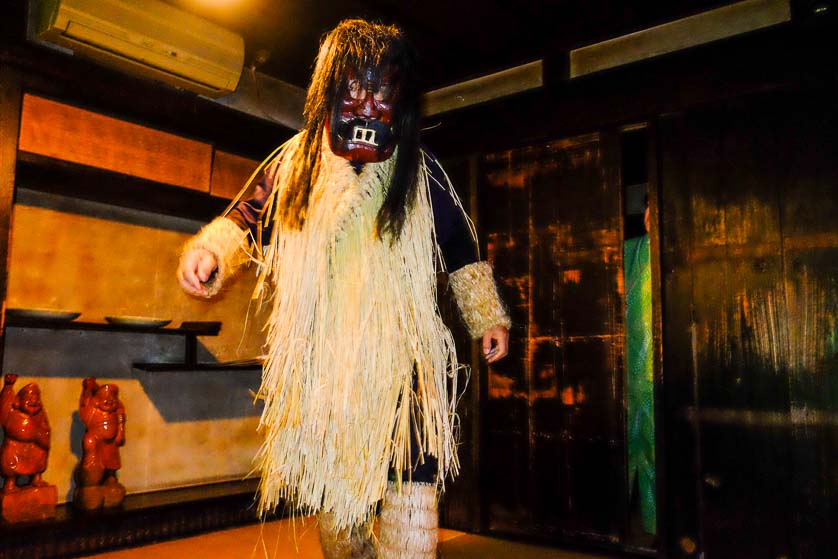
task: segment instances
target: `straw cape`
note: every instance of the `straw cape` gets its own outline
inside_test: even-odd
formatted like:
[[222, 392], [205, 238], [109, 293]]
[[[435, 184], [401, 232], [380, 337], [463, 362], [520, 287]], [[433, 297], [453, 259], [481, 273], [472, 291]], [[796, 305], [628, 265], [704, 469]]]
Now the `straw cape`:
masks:
[[[327, 144], [323, 146], [319, 172], [301, 231], [284, 227], [276, 205], [289, 181], [291, 155], [297, 146], [297, 136], [284, 145], [267, 171], [276, 178], [263, 212], [263, 226], [271, 226], [270, 243], [252, 254], [260, 268], [255, 296], [271, 307], [262, 385], [257, 395], [265, 404], [259, 426], [266, 438], [256, 458], [261, 474], [259, 511], [269, 511], [283, 500], [304, 514], [323, 512], [332, 514], [338, 530], [366, 522], [385, 493], [389, 468], [400, 472], [431, 454], [437, 458], [439, 484], [458, 471], [454, 434], [457, 359], [452, 335], [439, 316], [436, 301], [436, 276], [439, 258], [429, 191], [429, 172], [422, 155], [418, 177], [418, 191], [398, 240], [378, 239], [375, 223], [396, 158], [365, 165], [358, 174], [346, 159], [333, 155]], [[198, 247], [214, 227], [228, 249], [212, 245], [219, 262], [219, 276], [233, 273], [222, 268], [242, 261], [232, 255], [244, 239], [230, 230], [231, 221], [218, 217], [187, 249]], [[410, 438], [418, 440], [419, 455], [411, 456]]]

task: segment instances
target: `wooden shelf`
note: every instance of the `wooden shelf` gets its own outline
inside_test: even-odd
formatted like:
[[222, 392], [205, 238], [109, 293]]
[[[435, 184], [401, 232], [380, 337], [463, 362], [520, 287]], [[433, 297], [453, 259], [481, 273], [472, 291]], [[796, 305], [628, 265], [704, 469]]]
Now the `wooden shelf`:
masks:
[[[120, 508], [91, 512], [75, 510], [70, 504], [58, 505], [55, 518], [42, 521], [18, 524], [0, 523], [0, 556], [11, 559], [42, 559], [85, 555], [121, 547], [140, 545], [259, 521], [253, 503], [258, 484], [258, 478], [238, 481], [214, 483], [190, 487], [128, 495]], [[268, 514], [269, 519], [277, 517]], [[283, 511], [281, 506], [276, 510]]]
[[140, 493], [126, 496], [122, 509], [126, 511], [140, 510], [189, 503], [204, 500], [239, 496], [244, 495], [252, 497], [258, 488], [259, 480], [254, 478], [244, 480], [212, 483], [181, 488]]
[[133, 364], [133, 368], [145, 372], [196, 372], [219, 371], [235, 371], [254, 370], [262, 368], [262, 361], [253, 359], [255, 360], [227, 362], [201, 363], [190, 364], [182, 363], [137, 363]]
[[19, 187], [129, 208], [175, 216], [208, 221], [220, 214], [229, 205], [229, 200], [192, 190], [167, 184], [21, 151], [17, 156], [16, 183]]
[[[184, 362], [179, 364], [160, 364], [169, 368], [157, 370], [170, 370], [174, 367], [184, 370], [197, 370], [197, 336], [217, 336], [221, 329], [222, 323], [215, 321], [190, 321], [184, 322], [178, 327], [150, 327], [100, 322], [65, 321], [50, 319], [24, 318], [7, 314], [5, 327], [50, 329], [55, 330], [79, 330], [149, 334], [181, 335], [185, 337], [184, 348]], [[146, 364], [147, 368], [153, 364]]]
[[258, 479], [253, 478], [237, 481], [219, 482], [180, 488], [160, 490], [127, 495], [119, 508], [97, 511], [87, 511], [76, 509], [70, 502], [56, 506], [56, 514], [54, 518], [40, 521], [12, 524], [0, 520], [0, 534], [6, 532], [21, 531], [36, 525], [45, 526], [68, 522], [77, 517], [104, 516], [114, 516], [127, 512], [139, 511], [185, 504], [212, 499], [220, 499], [245, 495], [252, 496], [258, 488]]
[[41, 319], [21, 318], [7, 315], [5, 327], [33, 328], [63, 330], [85, 330], [117, 332], [200, 336], [217, 336], [221, 329], [222, 323], [216, 321], [184, 322], [178, 327], [150, 327], [112, 324], [104, 322], [68, 321]]

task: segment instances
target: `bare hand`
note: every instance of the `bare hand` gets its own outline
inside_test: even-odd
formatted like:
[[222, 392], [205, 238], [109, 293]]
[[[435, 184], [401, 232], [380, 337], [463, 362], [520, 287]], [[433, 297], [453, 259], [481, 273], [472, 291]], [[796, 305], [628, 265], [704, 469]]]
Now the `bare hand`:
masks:
[[196, 249], [190, 251], [183, 255], [177, 273], [177, 277], [180, 285], [187, 293], [205, 297], [209, 296], [206, 287], [202, 284], [208, 281], [217, 268], [217, 261], [214, 255], [208, 251], [203, 249]]
[[505, 357], [508, 353], [508, 343], [509, 333], [507, 328], [500, 325], [496, 325], [485, 332], [482, 339], [482, 344], [483, 354], [486, 359], [487, 363], [493, 363]]

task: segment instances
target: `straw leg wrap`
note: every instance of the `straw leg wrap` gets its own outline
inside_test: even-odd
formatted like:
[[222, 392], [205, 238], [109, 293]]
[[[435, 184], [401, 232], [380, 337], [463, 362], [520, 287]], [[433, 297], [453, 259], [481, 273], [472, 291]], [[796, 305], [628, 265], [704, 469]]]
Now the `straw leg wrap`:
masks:
[[320, 513], [318, 517], [319, 533], [324, 559], [377, 559], [378, 555], [374, 545], [371, 530], [369, 524], [354, 526], [350, 528], [338, 529], [335, 522], [335, 516], [331, 513]]
[[379, 547], [381, 559], [435, 559], [438, 539], [438, 504], [435, 484], [402, 482], [400, 491], [395, 482], [390, 482], [381, 508]]
[[206, 250], [215, 256], [217, 263], [217, 270], [213, 276], [205, 285], [208, 292], [208, 297], [212, 297], [220, 291], [225, 279], [231, 277], [249, 258], [246, 238], [247, 232], [241, 229], [230, 219], [219, 217], [204, 227], [184, 245], [182, 256], [193, 250]]
[[449, 284], [454, 293], [462, 317], [472, 337], [476, 339], [482, 337], [485, 332], [495, 326], [503, 326], [510, 329], [511, 322], [504, 306], [500, 299], [493, 276], [491, 267], [488, 262], [482, 261], [467, 265], [449, 275]]

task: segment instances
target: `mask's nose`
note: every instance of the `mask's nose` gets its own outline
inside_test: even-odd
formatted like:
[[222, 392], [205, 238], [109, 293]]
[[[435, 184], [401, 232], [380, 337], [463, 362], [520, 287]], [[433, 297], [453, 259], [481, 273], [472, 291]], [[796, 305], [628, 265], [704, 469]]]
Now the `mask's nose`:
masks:
[[375, 105], [373, 92], [368, 90], [362, 103], [356, 107], [355, 114], [362, 117], [372, 120], [376, 120], [380, 118], [380, 111]]

